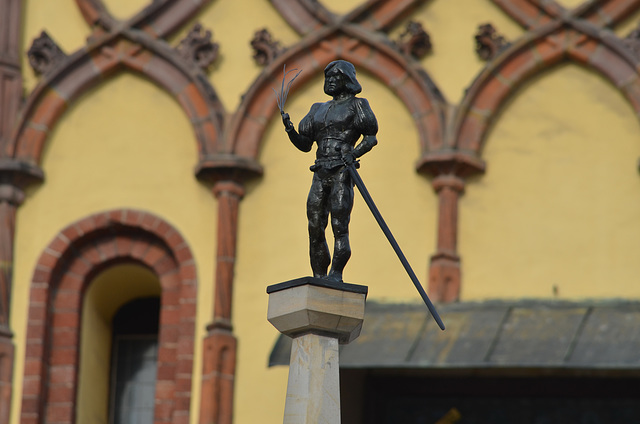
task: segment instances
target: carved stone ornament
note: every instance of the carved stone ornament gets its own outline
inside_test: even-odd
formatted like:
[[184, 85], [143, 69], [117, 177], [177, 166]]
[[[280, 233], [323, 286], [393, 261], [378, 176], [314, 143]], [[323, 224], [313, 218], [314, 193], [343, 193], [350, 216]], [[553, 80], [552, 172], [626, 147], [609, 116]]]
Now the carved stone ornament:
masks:
[[393, 43], [400, 51], [417, 59], [421, 59], [422, 58], [432, 51], [432, 46], [429, 34], [424, 29], [421, 23], [414, 21], [409, 21], [406, 26], [405, 31], [401, 33], [399, 39]]
[[261, 66], [265, 66], [272, 62], [276, 57], [283, 53], [286, 49], [281, 46], [279, 41], [274, 40], [267, 29], [263, 29], [256, 32], [250, 43], [254, 51], [253, 57], [256, 63]]
[[622, 40], [625, 45], [633, 54], [637, 59], [640, 59], [640, 24], [633, 30]]
[[492, 24], [489, 23], [478, 26], [478, 31], [475, 36], [476, 44], [476, 52], [482, 60], [490, 60], [503, 50], [511, 45], [502, 35], [498, 34]]
[[184, 39], [180, 41], [176, 49], [180, 56], [192, 63], [205, 70], [216, 60], [218, 56], [219, 44], [211, 41], [212, 35], [211, 31], [203, 29], [201, 25], [197, 22]]
[[30, 65], [36, 73], [44, 75], [50, 72], [68, 57], [45, 31], [42, 31], [41, 35], [33, 41], [33, 42], [27, 53]]

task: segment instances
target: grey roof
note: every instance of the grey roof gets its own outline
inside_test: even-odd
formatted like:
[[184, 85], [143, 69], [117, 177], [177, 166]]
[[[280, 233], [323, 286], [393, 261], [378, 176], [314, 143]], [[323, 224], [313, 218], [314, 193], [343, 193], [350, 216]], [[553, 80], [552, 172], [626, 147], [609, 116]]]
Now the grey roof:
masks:
[[[353, 343], [341, 347], [340, 364], [342, 368], [515, 368], [513, 367], [624, 370], [640, 370], [640, 302], [610, 300], [594, 302], [532, 301], [495, 301], [439, 305], [438, 310], [447, 328], [443, 333], [422, 304], [387, 304], [368, 301], [362, 333]], [[285, 336], [279, 336], [271, 355], [269, 365], [288, 365], [291, 340]]]

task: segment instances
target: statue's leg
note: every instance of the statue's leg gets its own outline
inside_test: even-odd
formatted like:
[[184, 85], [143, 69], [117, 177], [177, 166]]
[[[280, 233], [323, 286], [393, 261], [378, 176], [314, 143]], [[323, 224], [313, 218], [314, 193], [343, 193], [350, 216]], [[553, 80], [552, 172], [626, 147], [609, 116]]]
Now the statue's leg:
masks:
[[331, 220], [334, 239], [334, 249], [329, 278], [336, 281], [342, 281], [343, 271], [351, 255], [348, 227], [350, 220], [350, 216], [353, 206], [354, 195], [353, 186], [347, 170], [343, 169], [335, 176], [335, 180], [332, 186], [329, 201], [331, 213]]
[[307, 213], [308, 221], [310, 262], [314, 277], [325, 277], [331, 260], [328, 246], [326, 241], [325, 232], [328, 222], [328, 218], [329, 212], [327, 202], [329, 192], [323, 187], [322, 181], [315, 173], [313, 179], [307, 202]]

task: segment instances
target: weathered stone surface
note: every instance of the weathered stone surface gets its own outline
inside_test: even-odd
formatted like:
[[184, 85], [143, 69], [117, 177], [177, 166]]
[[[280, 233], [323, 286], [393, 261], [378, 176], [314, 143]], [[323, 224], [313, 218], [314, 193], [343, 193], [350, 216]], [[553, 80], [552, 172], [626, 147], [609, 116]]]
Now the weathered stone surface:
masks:
[[339, 359], [339, 345], [336, 338], [311, 334], [307, 334], [294, 339], [292, 344], [290, 366], [283, 424], [319, 424], [340, 423]]

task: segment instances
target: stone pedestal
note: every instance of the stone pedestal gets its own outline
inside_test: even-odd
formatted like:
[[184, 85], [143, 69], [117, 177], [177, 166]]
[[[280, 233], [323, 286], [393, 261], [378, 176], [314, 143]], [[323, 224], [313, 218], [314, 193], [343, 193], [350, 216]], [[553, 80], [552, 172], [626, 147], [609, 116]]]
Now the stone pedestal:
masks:
[[269, 294], [268, 319], [280, 332], [293, 338], [284, 419], [284, 424], [340, 424], [339, 360], [339, 344], [347, 344], [359, 336], [364, 318], [365, 302], [368, 288], [364, 286], [342, 283], [332, 283], [320, 278], [306, 277], [270, 286], [266, 289]]

